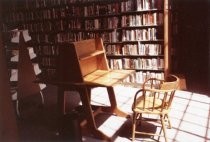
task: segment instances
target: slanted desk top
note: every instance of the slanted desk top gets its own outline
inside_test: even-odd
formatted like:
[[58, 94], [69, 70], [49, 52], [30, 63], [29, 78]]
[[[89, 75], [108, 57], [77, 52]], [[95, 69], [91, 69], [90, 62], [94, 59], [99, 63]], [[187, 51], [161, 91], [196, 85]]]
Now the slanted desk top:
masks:
[[101, 86], [110, 87], [115, 85], [118, 84], [124, 80], [122, 79], [124, 79], [136, 71], [132, 70], [97, 70], [95, 71], [85, 76], [84, 75], [84, 80], [85, 84], [89, 85], [98, 86], [96, 85]]

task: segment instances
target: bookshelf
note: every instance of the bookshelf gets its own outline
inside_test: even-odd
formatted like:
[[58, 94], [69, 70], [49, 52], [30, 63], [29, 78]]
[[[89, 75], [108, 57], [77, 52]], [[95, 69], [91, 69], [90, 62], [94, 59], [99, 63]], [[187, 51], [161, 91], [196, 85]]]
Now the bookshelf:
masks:
[[120, 16], [121, 24], [118, 30], [121, 36], [120, 42], [113, 43], [107, 43], [106, 49], [107, 51], [107, 56], [109, 60], [109, 64], [112, 69], [135, 69], [136, 71], [134, 82], [138, 83], [142, 83], [149, 76], [161, 78], [163, 79], [166, 69], [167, 62], [164, 61], [169, 59], [165, 58], [166, 55], [164, 46], [165, 40], [164, 30], [168, 30], [165, 26], [164, 19], [164, 10], [166, 1], [151, 1], [137, 0], [135, 1], [129, 0], [127, 1], [121, 1], [121, 9]]
[[34, 82], [39, 74], [41, 73], [39, 66], [35, 61], [36, 61], [36, 55], [34, 52], [33, 47], [30, 46], [30, 42], [31, 38], [28, 33], [28, 30], [22, 30], [14, 29], [16, 30], [9, 31], [6, 33], [4, 33], [10, 40], [4, 43], [5, 52], [7, 56], [7, 64], [9, 73], [10, 81], [10, 91], [12, 96], [11, 97], [14, 102], [15, 100], [17, 116], [20, 116], [20, 108], [19, 104], [22, 100], [28, 96], [35, 95], [39, 93], [41, 96], [42, 104], [44, 104], [44, 97], [42, 93], [42, 91], [46, 86], [45, 84], [41, 84], [35, 83]]
[[52, 79], [56, 74], [56, 65], [58, 53], [58, 48], [60, 43], [69, 42], [73, 42], [93, 38], [102, 37], [105, 47], [108, 64], [111, 69], [132, 69], [136, 70], [136, 74], [134, 75], [132, 80], [136, 83], [142, 83], [147, 78], [151, 76], [153, 77], [164, 78], [164, 75], [170, 72], [170, 60], [169, 15], [168, 0], [117, 0], [113, 1], [109, 0], [68, 0], [41, 0], [37, 1], [33, 0], [24, 0], [12, 8], [4, 11], [4, 19], [3, 30], [6, 31], [10, 28], [7, 26], [16, 24], [24, 29], [28, 29], [32, 38], [34, 50], [38, 57], [40, 67], [43, 72], [41, 76], [44, 78], [48, 78]]

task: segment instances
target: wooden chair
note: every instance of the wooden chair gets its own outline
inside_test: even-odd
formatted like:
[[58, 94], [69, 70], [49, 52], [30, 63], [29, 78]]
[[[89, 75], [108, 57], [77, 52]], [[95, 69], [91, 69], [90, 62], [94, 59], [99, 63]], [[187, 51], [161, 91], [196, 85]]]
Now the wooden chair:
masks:
[[[167, 142], [166, 130], [165, 126], [165, 122], [168, 121], [168, 128], [171, 128], [171, 125], [168, 114], [169, 113], [171, 104], [176, 90], [178, 86], [179, 78], [173, 75], [169, 75], [165, 80], [155, 79], [157, 78], [151, 78], [145, 81], [143, 85], [143, 88], [137, 91], [135, 95], [134, 100], [132, 107], [133, 112], [132, 133], [132, 141], [134, 141], [136, 133], [137, 134], [149, 135], [153, 136], [157, 135], [159, 136], [164, 136], [166, 142]], [[163, 130], [163, 135], [160, 133], [158, 134], [145, 132], [141, 131], [141, 132], [136, 129], [138, 123], [139, 124], [141, 125], [141, 121], [143, 121], [143, 120], [147, 121], [147, 120], [151, 121], [155, 120], [157, 123], [159, 119], [160, 121], [162, 126], [161, 131]], [[150, 119], [143, 117], [143, 114], [147, 114], [158, 115], [158, 119]]]

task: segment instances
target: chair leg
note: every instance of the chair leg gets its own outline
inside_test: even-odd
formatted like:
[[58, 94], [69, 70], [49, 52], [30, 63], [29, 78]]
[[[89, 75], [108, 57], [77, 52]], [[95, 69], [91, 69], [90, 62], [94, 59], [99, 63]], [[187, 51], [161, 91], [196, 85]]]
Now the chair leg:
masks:
[[161, 117], [161, 122], [163, 130], [165, 141], [166, 142], [168, 142], [166, 133], [165, 122], [164, 123], [165, 120], [163, 116], [159, 116]]
[[135, 135], [136, 127], [136, 118], [137, 114], [135, 113], [133, 114], [132, 127], [132, 141], [136, 140], [135, 139]]
[[169, 116], [167, 115], [169, 114], [164, 115], [167, 117], [168, 123], [168, 128], [171, 129], [172, 128]]
[[141, 123], [142, 118], [142, 114], [140, 113], [141, 114], [136, 114], [136, 125], [142, 126], [141, 125], [142, 121]]

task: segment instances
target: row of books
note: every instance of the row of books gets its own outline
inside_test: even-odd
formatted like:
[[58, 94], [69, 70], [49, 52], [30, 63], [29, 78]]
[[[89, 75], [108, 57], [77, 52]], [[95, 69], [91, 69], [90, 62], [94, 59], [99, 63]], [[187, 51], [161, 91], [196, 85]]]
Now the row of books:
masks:
[[111, 17], [107, 18], [103, 18], [90, 20], [85, 20], [85, 28], [86, 30], [93, 29], [109, 29], [118, 28], [119, 24], [119, 18], [117, 17]]
[[98, 1], [96, 0], [25, 0], [24, 6], [28, 9], [41, 8], [50, 7], [48, 6], [53, 6], [64, 5], [73, 4], [77, 2], [85, 2]]
[[33, 40], [37, 42], [38, 43], [54, 43], [55, 41], [55, 37], [53, 35], [49, 34], [32, 34], [31, 36]]
[[119, 33], [115, 30], [112, 32], [97, 33], [93, 32], [74, 32], [76, 33], [70, 32], [66, 32], [54, 34], [32, 34], [32, 36], [31, 36], [34, 41], [36, 41], [36, 43], [55, 43], [70, 42], [79, 41], [85, 39], [95, 38], [100, 37], [102, 38], [104, 42], [119, 42]]
[[76, 16], [83, 16], [83, 9], [79, 7], [73, 6], [70, 7], [66, 6], [68, 7], [55, 8], [47, 9], [43, 9], [34, 11], [22, 11], [12, 12], [12, 11], [7, 14], [7, 17], [3, 17], [5, 18], [4, 21], [11, 22], [20, 22], [25, 21], [42, 20], [49, 20], [61, 18]]
[[[63, 20], [60, 20], [52, 22], [48, 21], [44, 22], [40, 22], [23, 24], [23, 28], [26, 29], [27, 29], [31, 32], [47, 32], [56, 31], [75, 30], [81, 30], [82, 28], [82, 23], [80, 20], [76, 19], [74, 20], [67, 21]], [[111, 18], [106, 18], [90, 20], [85, 20], [85, 29], [83, 30], [102, 29], [114, 29], [118, 28], [119, 24], [119, 19], [116, 17], [109, 17]], [[141, 34], [145, 36], [150, 36], [146, 39], [150, 40], [148, 39], [155, 37], [156, 32], [156, 28], [139, 29], [137, 28], [134, 30], [124, 30], [124, 37], [126, 34], [126, 36], [134, 34]], [[122, 23], [122, 25], [123, 27], [128, 26], [138, 26], [137, 23], [130, 22], [128, 23]], [[133, 35], [133, 36], [137, 37], [139, 35]], [[129, 37], [128, 40], [130, 39]]]
[[161, 44], [141, 44], [141, 42], [138, 42], [138, 54], [141, 55], [163, 55], [163, 45]]
[[58, 42], [59, 43], [64, 42], [68, 42], [77, 41], [91, 37], [87, 34], [89, 33], [80, 32], [76, 33], [67, 32], [69, 33], [60, 33], [56, 34], [56, 36], [54, 42]]
[[157, 40], [157, 29], [155, 28], [150, 28], [146, 29], [142, 29], [126, 30], [122, 30], [122, 41], [133, 41], [148, 40]]
[[47, 34], [49, 33], [34, 33], [30, 35], [32, 35], [32, 39], [36, 40], [39, 43], [43, 43], [41, 42], [47, 43], [73, 41], [78, 41], [82, 39], [93, 38], [100, 37], [102, 38], [104, 42], [108, 42], [131, 41], [138, 41], [147, 40], [151, 41], [156, 40], [158, 39], [156, 35], [157, 35], [157, 31], [156, 28], [147, 28], [149, 29], [144, 29], [126, 30], [122, 30], [122, 37], [119, 35], [121, 35], [119, 31], [116, 30], [104, 32], [98, 33], [100, 32], [95, 32], [89, 31], [91, 32], [85, 31], [87, 32], [78, 32], [80, 31], [74, 32], [62, 32]]
[[23, 24], [23, 28], [26, 29], [27, 29], [31, 32], [49, 32], [53, 30], [55, 30], [53, 29], [58, 27], [54, 27], [56, 26], [51, 22], [47, 21], [46, 22], [42, 22], [32, 23]]
[[72, 30], [76, 29], [77, 30], [81, 29], [82, 23], [78, 19], [76, 20], [67, 21], [63, 20], [53, 21], [54, 22], [50, 21], [41, 22], [29, 23], [23, 24], [23, 28], [26, 29], [27, 29], [31, 32], [44, 32], [59, 31]]
[[[23, 5], [28, 9], [39, 8], [43, 8], [51, 6], [52, 8], [52, 6], [65, 5], [77, 3], [81, 3], [82, 4], [86, 2], [99, 2], [102, 0], [25, 0], [25, 2], [21, 4], [25, 4]], [[112, 2], [112, 0], [105, 0], [108, 1]]]
[[41, 77], [45, 78], [47, 80], [52, 80], [56, 78], [57, 77], [56, 70], [55, 68], [42, 68], [42, 70]]
[[130, 15], [128, 15], [122, 16], [121, 22], [121, 26], [123, 27], [132, 26], [139, 26], [154, 25], [162, 25], [163, 23], [163, 13], [146, 13], [146, 14]]
[[162, 51], [162, 47], [163, 48], [161, 44], [142, 44], [139, 42], [138, 41], [138, 45], [134, 44], [127, 44], [122, 47], [122, 55], [152, 55], [150, 56], [154, 55], [152, 56], [157, 55], [163, 55]]
[[122, 12], [133, 11], [149, 10], [154, 9], [162, 9], [163, 7], [163, 3], [162, 1], [164, 0], [127, 0], [129, 1], [125, 1], [121, 2], [121, 10]]
[[[70, 5], [65, 5], [61, 7], [53, 7], [46, 9], [33, 10], [22, 12], [24, 11], [9, 12], [7, 17], [5, 17], [4, 21], [11, 22], [21, 22], [25, 21], [42, 20], [48, 20], [62, 18], [75, 16], [75, 18], [78, 17], [83, 17], [100, 15], [117, 14], [121, 12], [125, 12], [131, 10], [138, 11], [138, 9], [132, 8], [130, 7], [136, 7], [136, 6], [128, 6], [132, 4], [129, 3], [136, 3], [136, 0], [127, 0], [129, 1], [125, 1], [121, 2], [121, 11], [120, 10], [120, 6], [119, 2], [114, 2], [110, 4], [102, 5], [98, 4], [94, 4], [94, 3], [90, 5], [82, 7], [80, 5], [76, 5], [68, 6]], [[142, 4], [138, 5], [139, 1], [147, 1], [142, 3], [153, 3], [153, 1], [161, 1], [159, 0], [137, 0], [137, 6], [138, 8]], [[31, 2], [38, 6], [33, 7], [35, 8], [39, 8], [38, 0], [34, 1]], [[26, 3], [28, 3], [28, 0], [26, 0]], [[48, 7], [50, 7], [50, 5], [47, 4]], [[28, 9], [28, 6], [26, 6], [26, 9]], [[40, 0], [40, 1], [44, 1], [45, 0]], [[42, 4], [45, 5], [47, 5], [46, 4]], [[161, 20], [162, 19], [158, 20], [161, 21]], [[47, 2], [42, 2], [45, 3]], [[149, 18], [144, 18], [147, 19]]]
[[140, 42], [137, 43], [139, 44], [126, 44], [121, 47], [121, 45], [106, 45], [105, 48], [107, 55], [144, 55], [142, 56], [146, 55], [149, 55], [154, 56], [163, 55], [163, 45], [161, 44], [143, 44]]
[[[25, 0], [25, 7], [28, 9], [38, 8], [42, 8], [50, 6], [60, 5], [63, 4], [67, 4], [67, 0]], [[73, 2], [75, 1], [72, 0], [68, 0]]]
[[[71, 33], [73, 32], [60, 33], [56, 34], [56, 36], [54, 40], [54, 42], [58, 42], [59, 43], [64, 42], [68, 42], [79, 41], [83, 39], [87, 39], [100, 37], [102, 38], [104, 42], [116, 42], [120, 40], [118, 38], [119, 34], [120, 33], [116, 33], [115, 31], [110, 33], [108, 32], [101, 33], [89, 32], [83, 32]], [[44, 39], [43, 42], [45, 42]]]
[[56, 34], [55, 42], [70, 42], [83, 40], [88, 39], [101, 37], [104, 42], [118, 42], [119, 40], [119, 33], [115, 30], [112, 32], [101, 32], [103, 33], [97, 32], [82, 32], [70, 33], [72, 32], [64, 33], [60, 33]]
[[123, 58], [121, 59], [109, 59], [109, 64], [111, 69], [132, 69], [139, 70], [137, 69], [153, 70], [160, 70], [164, 68], [164, 59], [160, 58], [149, 58], [151, 59], [141, 58], [133, 59], [127, 58]]
[[[85, 39], [92, 38], [100, 37], [102, 38], [104, 42], [109, 42], [130, 41], [136, 41], [147, 40], [151, 41], [156, 40], [158, 39], [156, 35], [157, 35], [157, 29], [155, 28], [147, 28], [149, 29], [145, 29], [127, 30], [122, 30], [122, 37], [119, 35], [121, 35], [119, 31], [116, 30], [116, 29], [110, 32], [100, 32], [102, 33], [96, 32], [86, 32], [68, 33], [59, 33], [58, 32], [56, 41], [69, 41], [67, 40], [73, 41], [77, 41], [81, 39]], [[68, 39], [66, 40], [59, 40], [61, 39]], [[65, 38], [62, 38], [63, 37]]]
[[88, 16], [103, 15], [112, 14], [116, 14], [120, 12], [120, 4], [116, 2], [117, 3], [113, 3], [104, 5], [94, 4], [94, 3], [90, 5], [84, 7], [84, 16]]
[[[132, 41], [151, 40], [149, 41], [157, 40], [156, 35], [156, 28], [147, 28], [149, 29], [145, 29], [127, 30], [122, 30], [122, 38], [121, 40], [120, 32], [116, 30], [114, 30], [110, 32], [105, 32], [101, 33], [97, 32], [62, 32], [55, 34], [40, 33], [32, 34], [32, 39], [36, 40], [38, 44], [39, 43], [48, 43], [63, 42], [67, 42], [78, 41], [84, 39], [100, 37], [102, 38], [104, 42], [111, 42], [128, 41]], [[138, 46], [140, 46], [139, 44]]]
[[141, 71], [137, 71], [137, 72], [133, 74], [132, 73], [130, 77], [125, 79], [124, 82], [129, 82], [142, 84], [143, 83], [148, 79], [151, 78], [156, 78], [164, 80], [164, 74], [162, 71], [161, 73], [146, 71], [148, 72]]
[[108, 44], [109, 45], [105, 45], [106, 54], [109, 55], [122, 55], [122, 53], [121, 49], [122, 49], [121, 45], [117, 44], [112, 45]]
[[36, 41], [36, 43], [56, 43], [69, 42], [78, 41], [84, 39], [93, 38], [97, 37], [97, 34], [91, 33], [92, 34], [81, 32], [74, 33], [68, 32], [64, 33], [50, 34], [32, 34], [32, 36], [31, 36], [34, 41]]
[[48, 57], [42, 57], [40, 60], [40, 66], [45, 67], [56, 67], [54, 66], [58, 63], [57, 62], [56, 58]]
[[37, 55], [58, 55], [58, 47], [57, 47], [54, 45], [42, 45], [44, 46], [37, 45], [39, 46], [34, 46], [34, 50]]
[[163, 7], [163, 0], [136, 0], [137, 6], [137, 11], [142, 10], [157, 9], [162, 9]]

